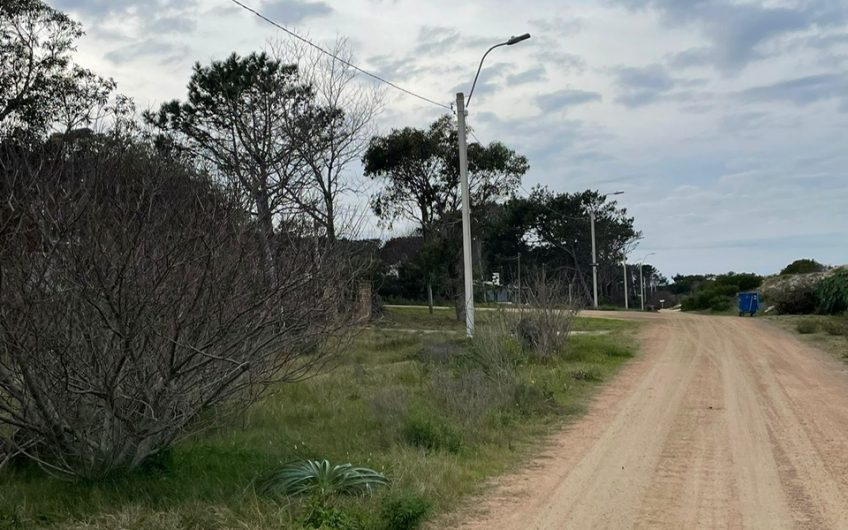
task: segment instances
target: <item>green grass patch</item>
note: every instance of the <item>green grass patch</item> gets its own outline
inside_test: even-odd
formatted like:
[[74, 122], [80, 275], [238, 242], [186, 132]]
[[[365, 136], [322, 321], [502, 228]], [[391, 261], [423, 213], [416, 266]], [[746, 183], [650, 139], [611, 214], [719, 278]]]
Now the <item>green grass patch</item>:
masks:
[[[431, 315], [423, 308], [390, 309], [383, 320], [360, 334], [334, 371], [304, 381], [285, 385], [238, 417], [226, 418], [221, 426], [181, 442], [154, 467], [97, 484], [55, 480], [33, 465], [14, 465], [0, 472], [0, 529], [46, 528], [125, 529], [229, 528], [264, 529], [323, 527], [328, 528], [413, 528], [422, 518], [449, 511], [463, 497], [480, 491], [488, 478], [519, 466], [544, 436], [581, 412], [601, 381], [609, 381], [621, 364], [635, 353], [634, 323], [604, 319], [577, 318], [575, 329], [587, 331], [610, 330], [610, 335], [572, 335], [562, 356], [543, 362], [524, 361], [518, 365], [516, 382], [496, 386], [463, 355], [468, 344], [452, 311], [441, 310]], [[261, 477], [282, 465], [301, 459], [324, 459], [373, 469], [387, 476], [392, 484], [369, 495], [337, 496], [319, 504], [307, 497], [260, 496], [255, 485]], [[397, 328], [461, 330], [458, 334], [400, 332]]]
[[804, 341], [843, 359], [848, 360], [848, 315], [770, 315], [763, 318], [765, 320], [797, 336]]

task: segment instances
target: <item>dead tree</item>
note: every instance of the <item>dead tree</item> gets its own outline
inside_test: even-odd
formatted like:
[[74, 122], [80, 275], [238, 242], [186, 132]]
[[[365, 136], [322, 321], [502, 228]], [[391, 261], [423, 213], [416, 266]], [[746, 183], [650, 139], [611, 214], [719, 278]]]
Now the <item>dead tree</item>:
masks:
[[382, 109], [383, 93], [381, 88], [360, 78], [350, 64], [355, 60], [349, 44], [345, 38], [338, 38], [329, 49], [334, 56], [329, 56], [312, 47], [295, 40], [274, 41], [270, 43], [271, 53], [280, 63], [296, 65], [301, 79], [313, 89], [315, 105], [326, 111], [327, 118], [311, 136], [313, 141], [298, 143], [298, 151], [309, 180], [302, 193], [290, 196], [314, 222], [322, 228], [329, 239], [334, 240], [343, 228], [340, 224], [344, 216], [339, 213], [339, 202], [342, 194], [357, 189], [357, 184], [352, 176], [346, 173], [351, 165], [358, 162], [376, 131], [375, 118]]

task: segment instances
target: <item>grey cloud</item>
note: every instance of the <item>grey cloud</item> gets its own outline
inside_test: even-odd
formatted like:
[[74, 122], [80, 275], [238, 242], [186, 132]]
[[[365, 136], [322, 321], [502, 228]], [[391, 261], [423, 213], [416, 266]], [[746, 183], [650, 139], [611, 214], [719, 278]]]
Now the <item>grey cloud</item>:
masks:
[[659, 11], [669, 25], [693, 24], [712, 42], [709, 47], [688, 58], [706, 62], [729, 74], [739, 71], [749, 63], [770, 56], [761, 46], [783, 35], [815, 28], [840, 26], [848, 19], [848, 5], [830, 0], [812, 0], [789, 7], [779, 7], [748, 3], [738, 3], [727, 0], [712, 1], [704, 0], [613, 0], [619, 4], [632, 9], [650, 8]]
[[424, 26], [419, 30], [418, 43], [415, 48], [415, 52], [421, 54], [443, 53], [448, 51], [454, 49], [460, 40], [460, 34], [455, 28]]
[[702, 47], [700, 48], [692, 48], [672, 55], [668, 60], [668, 64], [673, 67], [679, 69], [707, 65], [711, 63], [711, 48], [707, 47]]
[[535, 19], [527, 21], [533, 28], [545, 33], [560, 36], [572, 36], [577, 34], [583, 30], [585, 25], [582, 19], [576, 18], [564, 19], [560, 17], [550, 19]]
[[126, 62], [143, 57], [152, 56], [159, 57], [162, 64], [171, 63], [179, 59], [180, 54], [184, 56], [188, 55], [188, 48], [171, 43], [162, 41], [158, 39], [146, 39], [112, 50], [105, 54], [105, 58], [109, 61], [117, 64]]
[[456, 28], [441, 26], [423, 26], [419, 31], [417, 43], [413, 53], [429, 55], [445, 53], [459, 49], [474, 48], [479, 48], [481, 54], [489, 47], [504, 40], [503, 36], [486, 37], [482, 36], [465, 36]]
[[402, 80], [407, 79], [424, 71], [424, 68], [405, 58], [389, 55], [373, 56], [368, 58], [368, 62], [379, 76], [393, 80]]
[[637, 107], [652, 103], [669, 93], [675, 86], [676, 82], [663, 66], [655, 64], [643, 67], [618, 67], [612, 71], [617, 85], [622, 92], [616, 97], [616, 101], [628, 107]]
[[515, 74], [507, 76], [507, 83], [510, 85], [518, 85], [531, 82], [539, 81], [543, 81], [547, 79], [545, 66], [539, 65]]
[[566, 108], [588, 103], [593, 102], [601, 101], [602, 97], [600, 93], [574, 89], [564, 89], [552, 93], [540, 95], [536, 99], [537, 106], [544, 112], [555, 112]]
[[721, 118], [719, 127], [722, 132], [731, 133], [758, 129], [764, 126], [768, 123], [769, 114], [764, 112], [743, 112], [743, 113], [728, 115]]
[[763, 86], [753, 87], [737, 93], [738, 98], [749, 102], [781, 101], [794, 103], [799, 106], [804, 106], [820, 101], [841, 98], [843, 110], [848, 104], [848, 78], [839, 74], [821, 74], [798, 78]]
[[311, 2], [298, 0], [265, 0], [260, 5], [260, 10], [268, 17], [283, 24], [297, 24], [308, 18], [324, 16], [329, 15], [333, 10], [328, 4], [322, 1]]
[[[194, 30], [196, 23], [197, 0], [178, 1], [170, 0], [59, 0], [52, 5], [62, 11], [81, 14], [88, 19], [99, 21], [108, 18], [137, 19], [144, 34], [159, 34], [188, 33]], [[87, 29], [100, 36], [112, 40], [126, 39], [129, 35], [99, 28], [99, 24], [92, 24], [85, 20]]]

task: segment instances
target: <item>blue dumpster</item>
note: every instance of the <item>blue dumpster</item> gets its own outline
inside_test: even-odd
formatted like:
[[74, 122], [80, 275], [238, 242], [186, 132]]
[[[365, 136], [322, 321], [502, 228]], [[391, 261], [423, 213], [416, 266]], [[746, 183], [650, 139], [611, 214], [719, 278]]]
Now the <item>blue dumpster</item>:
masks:
[[759, 308], [759, 297], [757, 292], [741, 292], [737, 294], [739, 316], [743, 316], [746, 312], [752, 317]]

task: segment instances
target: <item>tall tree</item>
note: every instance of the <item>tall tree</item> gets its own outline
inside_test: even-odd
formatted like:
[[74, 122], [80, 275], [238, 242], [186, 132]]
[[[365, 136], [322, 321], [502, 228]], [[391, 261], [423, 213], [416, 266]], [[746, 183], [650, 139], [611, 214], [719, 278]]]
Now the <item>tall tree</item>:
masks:
[[554, 193], [545, 188], [536, 187], [528, 197], [511, 200], [500, 211], [488, 216], [485, 244], [491, 267], [500, 267], [498, 260], [512, 260], [518, 252], [524, 254], [524, 265], [568, 270], [587, 298], [591, 297], [589, 288], [592, 268], [590, 212], [595, 211], [597, 250], [599, 269], [599, 285], [607, 292], [618, 282], [622, 251], [627, 243], [640, 235], [634, 228], [634, 219], [627, 216], [627, 211], [597, 192], [589, 190], [578, 193]]
[[[388, 225], [401, 217], [415, 222], [426, 238], [436, 223], [460, 209], [458, 144], [456, 125], [450, 116], [445, 115], [439, 118], [426, 130], [407, 127], [372, 139], [363, 158], [365, 176], [381, 182], [382, 188], [373, 198], [372, 204], [375, 214]], [[497, 141], [485, 146], [475, 143], [468, 145], [468, 169], [472, 208], [508, 197], [516, 191], [523, 176], [529, 168], [527, 159]]]
[[263, 53], [253, 53], [245, 57], [233, 54], [224, 61], [214, 61], [208, 66], [195, 65], [188, 87], [188, 99], [184, 102], [175, 100], [163, 105], [157, 113], [145, 113], [145, 119], [234, 184], [243, 194], [246, 206], [255, 216], [260, 228], [258, 234], [268, 262], [272, 263], [275, 250], [275, 221], [293, 221], [303, 212], [299, 199], [305, 187], [305, 162], [299, 154], [306, 142], [325, 142], [321, 135], [322, 125], [333, 118], [333, 111], [326, 112], [315, 105], [312, 88], [300, 78], [296, 65], [285, 65]]
[[323, 228], [328, 238], [334, 241], [344, 221], [344, 214], [339, 212], [340, 195], [356, 190], [356, 181], [348, 172], [352, 164], [359, 160], [375, 130], [374, 119], [382, 109], [383, 91], [378, 85], [362, 83], [350, 65], [355, 60], [347, 39], [339, 36], [330, 49], [332, 57], [304, 43], [290, 39], [271, 43], [272, 55], [284, 64], [297, 64], [302, 80], [313, 88], [316, 104], [322, 108], [335, 110], [324, 124], [323, 142], [305, 142], [298, 145], [309, 180], [302, 194], [294, 197], [310, 217]]
[[72, 55], [75, 50], [75, 41], [83, 35], [82, 27], [66, 15], [50, 7], [40, 0], [5, 0], [0, 6], [0, 135], [25, 133], [39, 138], [54, 128], [64, 133], [81, 126], [88, 126], [108, 102], [115, 88], [114, 82], [100, 77], [73, 63]]
[[[376, 215], [389, 226], [399, 218], [415, 222], [425, 240], [425, 252], [421, 253], [422, 268], [427, 276], [428, 298], [432, 299], [432, 279], [436, 276], [446, 276], [449, 294], [457, 300], [457, 316], [461, 317], [463, 299], [458, 296], [458, 281], [461, 269], [458, 265], [461, 233], [457, 228], [461, 201], [457, 129], [452, 117], [446, 115], [439, 118], [426, 130], [407, 127], [372, 139], [363, 157], [365, 175], [381, 183], [381, 188], [372, 199], [372, 206]], [[468, 145], [468, 169], [472, 212], [513, 195], [519, 186], [522, 177], [529, 168], [528, 160], [499, 142], [494, 142], [486, 146], [475, 143]]]

